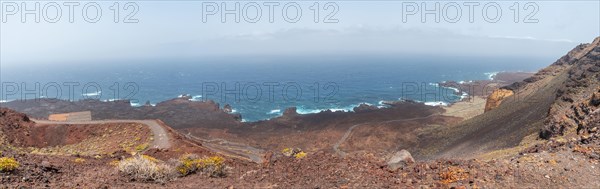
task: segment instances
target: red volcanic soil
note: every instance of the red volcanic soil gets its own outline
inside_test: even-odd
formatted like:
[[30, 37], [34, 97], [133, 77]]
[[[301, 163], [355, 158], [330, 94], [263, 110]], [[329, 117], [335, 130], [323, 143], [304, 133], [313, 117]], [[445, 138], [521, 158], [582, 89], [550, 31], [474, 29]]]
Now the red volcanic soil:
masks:
[[[411, 136], [407, 139], [418, 137], [420, 129], [431, 125], [445, 125], [457, 122], [462, 119], [440, 115], [445, 111], [439, 107], [426, 106], [420, 103], [412, 102], [389, 103], [389, 108], [379, 108], [365, 105], [356, 108], [355, 112], [325, 112], [305, 115], [297, 114], [294, 109], [288, 109], [284, 116], [269, 120], [249, 123], [239, 122], [239, 115], [228, 114], [212, 101], [202, 102], [195, 102], [185, 98], [178, 98], [160, 103], [153, 107], [149, 106], [136, 108], [131, 106], [126, 102], [102, 102], [89, 100], [74, 102], [42, 100], [34, 101], [14, 101], [2, 105], [25, 111], [29, 114], [42, 118], [51, 113], [59, 113], [75, 111], [92, 111], [93, 119], [158, 119], [184, 134], [190, 134], [205, 140], [222, 139], [228, 141], [240, 143], [269, 151], [277, 151], [289, 147], [300, 148], [311, 151], [324, 150], [333, 150], [334, 146], [352, 126], [359, 124], [358, 134], [350, 136], [348, 141], [357, 141], [364, 140], [369, 137], [386, 136], [387, 139], [400, 140], [404, 137]], [[394, 145], [391, 141], [382, 146], [377, 142], [366, 142], [359, 148], [362, 150], [371, 148], [383, 152], [391, 152], [400, 148], [409, 147], [408, 143]], [[346, 141], [342, 141], [340, 146], [346, 151], [354, 151], [357, 145], [345, 145]], [[405, 123], [401, 120], [419, 118], [423, 120], [409, 122], [412, 124]], [[363, 128], [369, 128], [373, 125], [370, 133], [361, 132]]]
[[[0, 108], [0, 124], [2, 124], [0, 136], [3, 137], [2, 143], [16, 147], [30, 147], [43, 149], [55, 147], [68, 147], [69, 150], [75, 150], [79, 153], [108, 154], [123, 150], [129, 151], [139, 145], [147, 143], [150, 137], [150, 130], [145, 126], [140, 124], [130, 123], [99, 124], [95, 125], [37, 125], [33, 122], [24, 114], [13, 111], [5, 108]], [[55, 151], [60, 152], [61, 150], [57, 149], [53, 149], [49, 151]]]
[[[110, 162], [129, 156], [125, 154], [96, 158], [88, 156], [40, 155], [21, 152], [3, 148], [2, 157], [13, 157], [22, 164], [16, 172], [0, 173], [0, 183], [6, 187], [15, 187], [106, 188], [196, 188], [200, 187], [219, 188], [343, 188], [436, 188], [466, 187], [470, 188], [489, 187], [494, 188], [513, 187], [596, 187], [600, 184], [596, 177], [600, 174], [600, 169], [596, 168], [600, 159], [597, 152], [600, 151], [599, 134], [593, 134], [591, 137], [563, 142], [551, 142], [526, 149], [519, 155], [490, 161], [470, 160], [444, 160], [422, 161], [404, 166], [397, 171], [389, 171], [385, 162], [389, 157], [371, 153], [356, 153], [343, 157], [324, 151], [310, 152], [305, 158], [299, 159], [284, 156], [278, 152], [274, 152], [269, 161], [263, 164], [257, 164], [232, 158], [226, 157], [227, 171], [226, 177], [214, 178], [199, 174], [195, 174], [162, 184], [130, 180], [116, 171]], [[215, 154], [204, 149], [200, 144], [186, 140], [171, 129], [167, 129], [172, 138], [173, 148], [165, 150], [150, 150], [145, 153], [166, 161], [185, 153], [195, 153], [204, 156]], [[4, 116], [0, 116], [0, 123], [11, 126], [28, 123], [24, 115], [8, 110], [3, 110]], [[76, 163], [75, 158], [82, 158], [83, 162]]]
[[[32, 126], [30, 134], [30, 138], [27, 144], [28, 146], [39, 147], [58, 146], [76, 144], [92, 137], [103, 136], [101, 135], [111, 136], [111, 138], [105, 138], [106, 142], [117, 141], [131, 137], [131, 141], [137, 138], [141, 138], [145, 139], [151, 136], [149, 130], [145, 125], [130, 123], [123, 123], [121, 124], [109, 124], [87, 125], [46, 125]], [[106, 135], [114, 132], [124, 133], [121, 135]]]
[[[91, 126], [84, 127], [60, 126], [35, 126], [25, 115], [6, 109], [0, 109], [0, 120], [3, 144], [0, 148], [3, 157], [13, 157], [23, 165], [15, 171], [0, 173], [0, 185], [8, 187], [24, 187], [96, 188], [100, 187], [171, 188], [441, 188], [598, 188], [600, 184], [600, 88], [600, 37], [591, 44], [582, 44], [547, 68], [522, 81], [502, 87], [516, 93], [502, 101], [498, 107], [468, 120], [443, 115], [444, 109], [413, 102], [390, 103], [388, 108], [380, 109], [363, 105], [352, 112], [325, 112], [300, 116], [293, 108], [285, 111], [284, 116], [270, 120], [250, 123], [240, 123], [239, 116], [228, 114], [213, 102], [192, 102], [185, 98], [170, 100], [153, 107], [134, 108], [123, 102], [104, 103], [96, 101], [64, 102], [13, 102], [2, 105], [14, 107], [38, 117], [53, 113], [90, 110], [96, 119], [160, 119], [179, 130], [167, 129], [172, 148], [161, 150], [152, 149], [142, 152], [168, 162], [186, 153], [195, 153], [204, 156], [217, 155], [226, 157], [226, 176], [214, 178], [200, 173], [182, 177], [163, 184], [149, 183], [133, 180], [119, 173], [108, 163], [130, 156], [126, 153], [104, 154], [98, 157], [68, 153], [56, 155], [29, 152], [17, 146], [38, 145], [43, 143], [30, 143], [35, 139], [60, 147], [81, 147], [76, 145], [108, 133]], [[407, 161], [398, 171], [390, 171], [386, 161], [391, 159], [391, 153], [401, 149], [408, 149], [418, 162]], [[305, 157], [286, 157], [280, 150], [287, 147], [300, 148], [307, 153]], [[96, 128], [127, 130], [136, 126], [105, 125]], [[260, 164], [246, 160], [255, 160], [257, 154], [264, 155]], [[78, 157], [84, 160], [77, 163], [73, 160]], [[55, 141], [52, 136], [64, 137]]]
[[[181, 129], [181, 133], [188, 133], [206, 139], [214, 139], [218, 138], [245, 144], [272, 151], [279, 151], [285, 148], [301, 148], [308, 151], [334, 151], [334, 147], [338, 142], [342, 150], [350, 152], [361, 150], [367, 150], [371, 152], [392, 152], [401, 148], [409, 148], [424, 127], [444, 125], [459, 122], [460, 118], [450, 117], [441, 115], [444, 110], [439, 107], [433, 107], [413, 102], [400, 102], [391, 104], [389, 108], [379, 109], [358, 110], [354, 112], [325, 112], [303, 115], [295, 113], [294, 109], [288, 109], [284, 116], [270, 120], [243, 124], [239, 126], [231, 127], [226, 130], [208, 129], [200, 127]], [[351, 132], [347, 141], [340, 141], [347, 132]], [[348, 146], [346, 142], [352, 143]], [[400, 141], [408, 141], [403, 143]]]

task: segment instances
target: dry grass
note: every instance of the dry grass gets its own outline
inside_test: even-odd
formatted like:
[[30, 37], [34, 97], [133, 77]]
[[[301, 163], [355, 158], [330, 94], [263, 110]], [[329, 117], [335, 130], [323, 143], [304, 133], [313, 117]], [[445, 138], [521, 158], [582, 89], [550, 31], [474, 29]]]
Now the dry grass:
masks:
[[121, 161], [117, 164], [117, 169], [122, 173], [128, 176], [133, 180], [146, 181], [164, 183], [176, 177], [177, 175], [173, 167], [156, 159], [149, 156], [137, 155], [132, 157], [125, 159]]
[[77, 158], [72, 161], [79, 164], [85, 163], [86, 160], [82, 158]]

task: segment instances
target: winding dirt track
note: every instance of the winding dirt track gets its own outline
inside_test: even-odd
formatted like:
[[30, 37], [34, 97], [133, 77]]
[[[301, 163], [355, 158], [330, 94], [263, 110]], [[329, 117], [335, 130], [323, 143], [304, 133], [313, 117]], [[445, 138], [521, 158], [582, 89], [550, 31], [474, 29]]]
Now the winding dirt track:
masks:
[[343, 157], [346, 156], [346, 153], [339, 149], [339, 146], [346, 141], [351, 134], [353, 130], [354, 129], [359, 126], [370, 124], [377, 124], [386, 123], [399, 122], [412, 121], [416, 120], [425, 119], [435, 116], [438, 116], [442, 114], [430, 114], [432, 115], [421, 117], [411, 118], [395, 120], [391, 120], [380, 122], [373, 122], [357, 124], [350, 127], [338, 142], [337, 141], [333, 147], [333, 150], [339, 155]]
[[155, 120], [108, 120], [86, 121], [75, 121], [71, 122], [67, 121], [55, 121], [37, 120], [33, 120], [36, 124], [41, 125], [93, 125], [100, 124], [123, 123], [136, 123], [146, 125], [149, 127], [154, 137], [154, 139], [152, 143], [151, 148], [162, 149], [167, 149], [171, 147], [170, 139], [168, 134], [164, 128]]
[[260, 149], [244, 144], [237, 143], [228, 141], [223, 139], [214, 139], [208, 140], [197, 137], [192, 135], [189, 133], [184, 136], [189, 139], [201, 142], [203, 147], [205, 147], [214, 152], [215, 152], [232, 157], [237, 157], [235, 158], [243, 159], [254, 162], [260, 164], [266, 161], [264, 158], [264, 150]]

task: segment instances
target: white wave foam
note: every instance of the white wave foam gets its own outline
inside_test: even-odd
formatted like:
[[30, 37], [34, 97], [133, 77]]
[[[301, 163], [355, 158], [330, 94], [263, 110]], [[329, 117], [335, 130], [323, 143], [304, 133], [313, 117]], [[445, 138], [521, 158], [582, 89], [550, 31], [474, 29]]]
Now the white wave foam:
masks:
[[[351, 105], [349, 106], [344, 107], [340, 107], [325, 109], [306, 109], [301, 107], [297, 108], [297, 113], [300, 114], [312, 114], [319, 113], [325, 111], [340, 112], [353, 112], [355, 107], [359, 106], [357, 105]], [[367, 103], [359, 103], [362, 104], [369, 104]]]
[[276, 109], [272, 110], [268, 113], [266, 114], [272, 115], [276, 114], [280, 114], [281, 112], [281, 110], [279, 109]]
[[96, 91], [98, 92], [86, 93], [82, 94], [82, 96], [90, 97], [91, 96], [97, 96], [101, 95], [102, 91]]
[[318, 109], [309, 109], [299, 108], [296, 110], [298, 114], [313, 114], [318, 113], [324, 110]]
[[462, 92], [462, 94], [460, 98], [460, 100], [462, 100], [468, 97], [470, 95], [468, 93], [464, 92]]
[[448, 103], [441, 101], [434, 101], [432, 102], [425, 102], [424, 104], [428, 106], [448, 106]]
[[457, 93], [461, 91], [457, 88], [451, 87], [445, 87], [452, 90]]
[[130, 105], [133, 107], [140, 107], [143, 106], [139, 103], [134, 102], [130, 102]]
[[196, 96], [191, 96], [193, 97], [188, 100], [192, 101], [202, 101], [202, 95], [194, 95]]
[[494, 78], [499, 72], [488, 72], [483, 74], [487, 76], [489, 80], [493, 80]]

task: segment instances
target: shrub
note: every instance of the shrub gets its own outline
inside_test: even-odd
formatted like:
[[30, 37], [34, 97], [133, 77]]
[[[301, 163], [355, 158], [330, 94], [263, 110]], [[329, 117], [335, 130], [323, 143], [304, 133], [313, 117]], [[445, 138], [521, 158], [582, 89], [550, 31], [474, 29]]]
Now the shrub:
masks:
[[1, 159], [0, 157], [0, 172], [9, 172], [13, 171], [19, 167], [20, 166], [19, 162], [18, 162], [13, 158], [2, 157]]
[[285, 148], [282, 150], [282, 154], [287, 157], [289, 157], [293, 155], [293, 153], [294, 153], [292, 148]]
[[123, 160], [118, 163], [117, 168], [120, 172], [125, 174], [135, 180], [147, 181], [151, 181], [163, 183], [168, 181], [175, 177], [174, 168], [156, 159], [149, 156], [143, 155], [137, 155]]
[[177, 164], [176, 170], [183, 176], [185, 176], [194, 173], [198, 170], [198, 166], [196, 164], [197, 159], [198, 161], [198, 156], [194, 154], [183, 154], [179, 159], [178, 166]]
[[302, 151], [301, 151], [297, 153], [293, 156], [297, 159], [301, 159], [303, 158], [308, 154]]
[[197, 155], [191, 154], [184, 154], [179, 160], [176, 170], [183, 176], [186, 176], [197, 172], [201, 172], [207, 174], [212, 177], [220, 177], [225, 176], [225, 170], [224, 158], [217, 156], [209, 157], [200, 159]]
[[147, 160], [151, 161], [155, 163], [159, 163], [160, 160], [157, 159], [148, 155], [141, 155], [141, 157]]
[[287, 157], [293, 157], [297, 159], [301, 159], [305, 157], [306, 157], [307, 153], [303, 152], [300, 148], [294, 148], [296, 149], [290, 148], [286, 148], [282, 150], [282, 154]]
[[73, 160], [73, 162], [78, 163], [80, 164], [85, 162], [86, 160], [82, 158], [77, 158]]
[[214, 157], [205, 158], [200, 160], [199, 162], [199, 166], [203, 171], [203, 172], [208, 174], [212, 177], [221, 177], [225, 176], [225, 171], [224, 158], [217, 156], [212, 156]]
[[120, 161], [118, 160], [114, 160], [108, 163], [110, 166], [117, 167], [119, 165]]
[[146, 150], [149, 146], [147, 143], [143, 143], [145, 144], [141, 144], [135, 147], [135, 150], [139, 152]]

